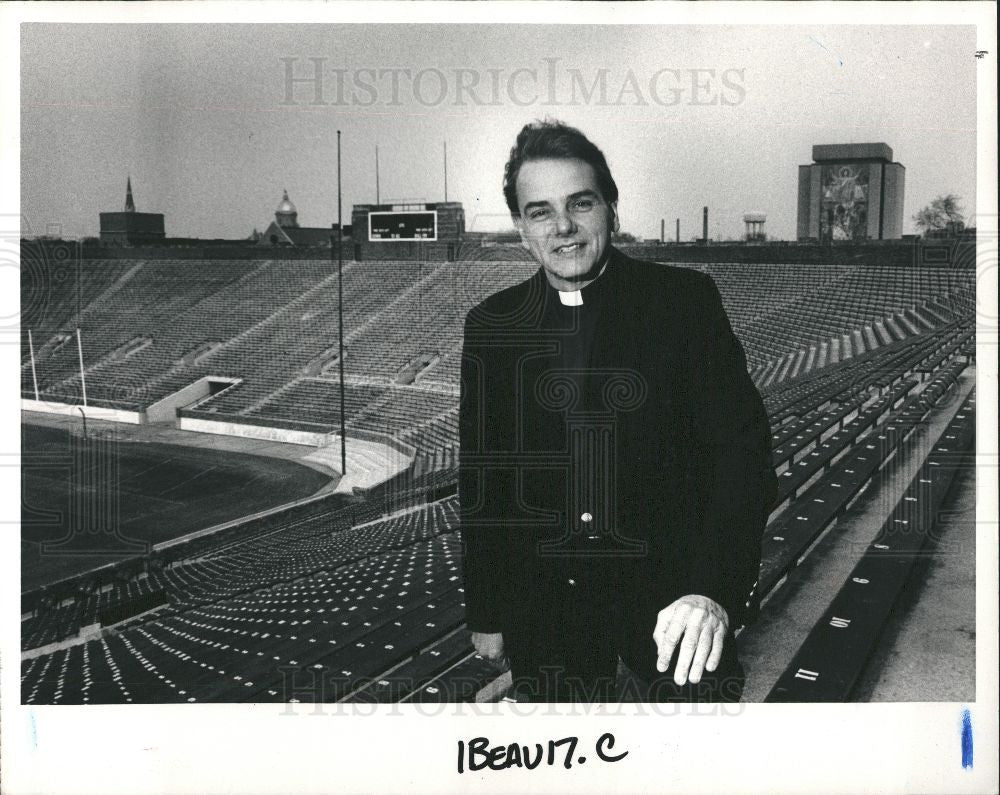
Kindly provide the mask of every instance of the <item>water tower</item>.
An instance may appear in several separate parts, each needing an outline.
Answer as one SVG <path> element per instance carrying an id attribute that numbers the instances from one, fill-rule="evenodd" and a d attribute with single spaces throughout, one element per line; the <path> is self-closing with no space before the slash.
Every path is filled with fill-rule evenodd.
<path id="1" fill-rule="evenodd" d="M 745 240 L 749 242 L 762 241 L 766 240 L 765 226 L 766 220 L 766 214 L 758 212 L 751 212 L 744 214 L 743 219 L 746 228 L 745 235 Z"/>

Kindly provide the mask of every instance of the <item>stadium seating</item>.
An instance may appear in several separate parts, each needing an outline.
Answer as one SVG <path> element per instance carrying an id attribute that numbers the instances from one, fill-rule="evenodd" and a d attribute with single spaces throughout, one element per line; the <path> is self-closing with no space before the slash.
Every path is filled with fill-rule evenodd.
<path id="1" fill-rule="evenodd" d="M 878 635 L 909 573 L 932 533 L 938 512 L 954 476 L 975 439 L 975 396 L 970 394 L 886 520 L 877 536 L 868 548 L 767 697 L 768 702 L 822 702 L 847 700 L 877 640 Z M 926 412 L 927 408 L 916 406 L 893 430 L 899 433 L 912 430 Z"/>
<path id="2" fill-rule="evenodd" d="M 22 250 L 21 290 L 22 365 L 29 365 L 23 372 L 30 377 L 30 353 L 27 337 L 28 329 L 32 331 L 36 355 L 42 353 L 45 345 L 61 330 L 68 331 L 75 328 L 77 307 L 84 308 L 90 305 L 131 269 L 135 267 L 135 263 L 128 260 L 79 260 L 73 250 L 61 249 L 50 256 L 41 255 L 34 257 Z"/>
<path id="3" fill-rule="evenodd" d="M 270 417 L 282 420 L 292 420 L 324 426 L 330 429 L 339 427 L 340 405 L 340 382 L 316 378 L 303 378 L 292 382 L 275 393 L 249 413 L 263 418 Z M 345 417 L 349 423 L 386 395 L 388 389 L 384 386 L 345 384 Z"/>
<path id="4" fill-rule="evenodd" d="M 238 385 L 188 411 L 214 417 L 248 414 L 327 425 L 335 417 L 323 390 L 334 391 L 326 372 L 336 360 L 338 281 L 333 264 L 325 261 L 140 261 L 125 267 L 117 260 L 86 263 L 97 276 L 85 282 L 81 321 L 89 403 L 135 409 L 144 407 L 204 375 L 239 380 Z M 969 268 L 690 264 L 714 277 L 758 383 L 765 388 L 946 325 L 974 307 L 974 276 Z M 344 271 L 345 391 L 350 391 L 348 412 L 362 417 L 365 400 L 371 409 L 356 426 L 396 434 L 433 419 L 426 412 L 412 413 L 426 404 L 399 388 L 379 411 L 380 388 L 416 382 L 444 397 L 457 388 L 462 321 L 469 306 L 494 291 L 530 276 L 535 267 L 531 262 L 466 262 L 426 264 L 409 262 L 348 263 Z M 50 399 L 78 402 L 81 398 L 76 347 L 63 295 L 56 306 L 34 329 L 37 375 L 41 392 Z M 30 365 L 22 365 L 22 392 L 34 394 Z"/>
<path id="5" fill-rule="evenodd" d="M 895 407 L 892 403 L 912 389 L 913 382 L 907 382 L 894 393 L 879 398 L 848 425 L 870 432 L 848 448 L 837 441 L 844 432 L 834 435 L 820 446 L 822 453 L 817 457 L 826 460 L 826 466 L 806 465 L 814 472 L 823 472 L 820 478 L 809 477 L 810 483 L 790 508 L 769 523 L 762 541 L 761 573 L 755 593 L 757 603 L 765 599 L 788 572 L 799 563 L 804 552 L 821 533 L 825 532 L 849 506 L 883 464 L 912 433 L 915 422 L 926 415 L 939 397 L 939 386 L 914 395 Z M 939 375 L 939 384 L 950 383 L 965 366 L 959 363 Z M 803 482 L 805 476 L 786 470 L 788 480 Z M 786 497 L 792 487 L 780 477 L 782 497 Z M 877 432 L 872 426 L 878 421 Z"/>
<path id="6" fill-rule="evenodd" d="M 187 323 L 188 318 L 199 314 L 199 305 L 221 294 L 221 304 L 214 314 L 224 314 L 225 308 L 236 306 L 234 299 L 242 294 L 236 284 L 249 270 L 248 263 L 240 261 L 188 260 L 153 260 L 137 262 L 85 308 L 79 321 L 85 367 L 95 371 L 87 384 L 89 399 L 135 405 L 141 404 L 147 396 L 143 388 L 150 358 L 156 373 L 170 366 L 171 358 L 181 356 L 194 343 L 200 342 L 197 325 Z M 51 396 L 66 399 L 82 397 L 78 365 L 78 352 L 75 343 L 54 349 L 50 343 L 36 349 L 36 367 L 40 388 Z M 148 338 L 154 341 L 141 358 L 107 359 L 130 340 Z M 102 263 L 86 262 L 84 267 L 101 267 Z"/>
<path id="7" fill-rule="evenodd" d="M 468 308 L 488 294 L 530 276 L 536 265 L 508 259 L 498 262 L 348 262 L 344 270 L 344 409 L 348 433 L 389 436 L 418 450 L 409 469 L 347 501 L 328 494 L 160 550 L 159 565 L 102 580 L 62 599 L 25 598 L 22 626 L 22 699 L 27 703 L 81 703 L 326 700 L 415 701 L 472 700 L 497 672 L 474 654 L 464 629 L 457 499 L 458 385 L 463 319 Z M 688 265 L 713 275 L 765 400 L 781 500 L 762 541 L 764 562 L 751 607 L 772 593 L 820 535 L 832 525 L 905 439 L 913 417 L 927 415 L 974 354 L 974 272 L 967 268 L 836 265 Z M 114 261 L 96 262 L 79 287 L 88 397 L 94 404 L 140 409 L 205 375 L 239 379 L 239 384 L 182 411 L 187 416 L 336 431 L 340 418 L 338 283 L 335 265 L 325 261 Z M 76 294 L 59 289 L 33 329 L 39 387 L 46 397 L 76 402 L 81 398 L 74 337 Z M 22 394 L 34 396 L 27 351 L 22 352 Z"/>
<path id="8" fill-rule="evenodd" d="M 336 569 L 335 575 L 323 569 L 309 576 L 143 623 L 87 643 L 28 660 L 22 664 L 22 700 L 26 703 L 81 703 L 62 699 L 67 670 L 80 673 L 74 662 L 86 651 L 90 660 L 98 653 L 113 660 L 123 687 L 116 692 L 102 679 L 106 698 L 115 703 L 210 700 L 284 700 L 292 672 L 328 661 L 339 672 L 330 687 L 344 691 L 365 676 L 369 678 L 387 669 L 398 655 L 416 651 L 460 624 L 463 613 L 459 587 L 458 542 L 454 532 L 412 544 L 400 550 L 385 551 Z M 375 631 L 407 616 L 408 643 L 384 643 L 376 650 L 365 638 Z M 384 633 L 396 638 L 399 626 Z"/>

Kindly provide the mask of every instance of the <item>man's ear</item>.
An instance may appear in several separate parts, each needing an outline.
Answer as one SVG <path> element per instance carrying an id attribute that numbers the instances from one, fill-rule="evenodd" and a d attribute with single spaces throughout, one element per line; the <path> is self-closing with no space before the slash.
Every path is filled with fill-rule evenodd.
<path id="1" fill-rule="evenodd" d="M 620 230 L 620 223 L 617 208 L 617 200 L 609 205 L 612 213 L 612 232 L 617 234 Z"/>

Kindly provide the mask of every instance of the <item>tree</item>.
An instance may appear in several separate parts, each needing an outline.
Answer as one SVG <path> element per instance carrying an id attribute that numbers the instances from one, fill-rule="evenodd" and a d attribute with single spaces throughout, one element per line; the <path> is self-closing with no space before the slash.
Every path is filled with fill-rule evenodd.
<path id="1" fill-rule="evenodd" d="M 961 198 L 955 194 L 939 195 L 928 205 L 914 215 L 913 219 L 918 230 L 925 235 L 930 232 L 952 229 L 962 229 L 964 225 L 964 210 L 960 204 Z"/>

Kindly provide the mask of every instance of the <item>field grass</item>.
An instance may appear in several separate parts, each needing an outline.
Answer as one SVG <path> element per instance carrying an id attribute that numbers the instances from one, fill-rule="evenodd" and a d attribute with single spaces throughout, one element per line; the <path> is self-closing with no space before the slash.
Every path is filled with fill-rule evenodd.
<path id="1" fill-rule="evenodd" d="M 21 560 L 22 591 L 128 557 L 143 554 L 150 545 L 310 495 L 330 480 L 321 473 L 291 461 L 206 448 L 101 439 L 87 441 L 60 428 L 22 425 L 22 499 Z"/>

